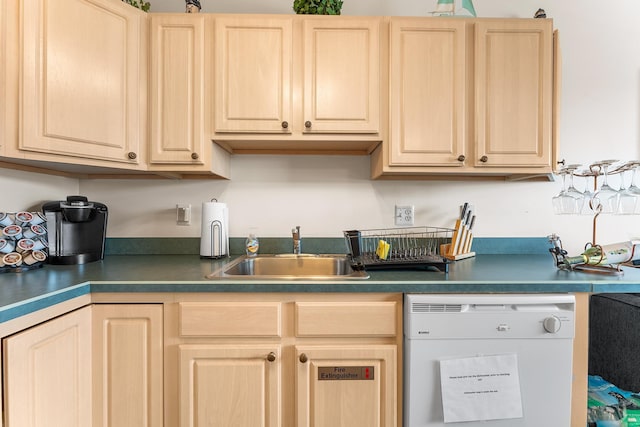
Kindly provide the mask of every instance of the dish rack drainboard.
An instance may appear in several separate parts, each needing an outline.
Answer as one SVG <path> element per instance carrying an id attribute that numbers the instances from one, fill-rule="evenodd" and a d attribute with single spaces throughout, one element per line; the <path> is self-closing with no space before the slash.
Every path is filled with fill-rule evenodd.
<path id="1" fill-rule="evenodd" d="M 353 267 L 361 269 L 407 269 L 434 268 L 447 273 L 450 261 L 444 257 L 440 250 L 441 245 L 450 244 L 454 229 L 431 227 L 409 227 L 403 228 L 357 230 L 344 231 L 348 251 L 351 256 Z"/>

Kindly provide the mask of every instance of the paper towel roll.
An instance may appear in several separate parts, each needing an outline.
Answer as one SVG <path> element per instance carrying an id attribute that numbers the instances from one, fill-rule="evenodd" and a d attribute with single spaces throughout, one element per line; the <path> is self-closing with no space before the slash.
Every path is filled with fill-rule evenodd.
<path id="1" fill-rule="evenodd" d="M 217 258 L 227 256 L 229 252 L 228 229 L 228 209 L 226 204 L 215 201 L 210 202 L 203 202 L 202 207 L 201 238 L 200 251 L 200 257 Z"/>

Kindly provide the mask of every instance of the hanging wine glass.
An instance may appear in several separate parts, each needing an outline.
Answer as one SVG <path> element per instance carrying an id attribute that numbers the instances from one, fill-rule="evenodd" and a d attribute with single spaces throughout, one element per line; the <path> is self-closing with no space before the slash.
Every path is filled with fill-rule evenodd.
<path id="1" fill-rule="evenodd" d="M 638 196 L 640 193 L 636 193 L 632 188 L 635 176 L 636 170 L 639 165 L 634 162 L 626 162 L 621 170 L 621 180 L 620 178 L 621 185 L 618 198 L 617 214 L 631 215 L 636 213 L 638 208 Z M 625 176 L 631 170 L 631 181 L 628 187 L 626 187 Z"/>
<path id="2" fill-rule="evenodd" d="M 566 181 L 567 174 L 573 176 L 573 172 L 576 168 L 564 167 L 558 173 L 562 178 L 562 189 L 557 195 L 552 198 L 552 205 L 555 214 L 578 214 L 582 208 L 582 204 L 584 201 L 582 194 L 577 191 L 573 186 L 573 182 L 571 180 L 571 187 L 573 187 L 575 191 L 569 192 L 569 188 L 567 188 Z"/>
<path id="3" fill-rule="evenodd" d="M 578 214 L 582 211 L 585 199 L 584 194 L 576 188 L 574 184 L 575 171 L 581 166 L 577 164 L 567 165 L 565 169 L 569 172 L 569 185 L 567 189 L 567 194 L 576 199 L 576 209 Z"/>
<path id="4" fill-rule="evenodd" d="M 629 191 L 639 197 L 640 197 L 640 187 L 637 182 L 640 178 L 640 161 L 636 160 L 630 162 L 630 165 L 632 172 L 630 187 L 628 189 Z"/>
<path id="5" fill-rule="evenodd" d="M 599 189 L 596 190 L 591 200 L 591 207 L 593 211 L 608 214 L 616 213 L 617 209 L 618 198 L 619 194 L 618 191 L 611 187 L 608 182 L 608 171 L 610 166 L 618 160 L 605 160 L 594 163 L 591 167 L 597 174 L 602 174 L 602 184 Z"/>
<path id="6" fill-rule="evenodd" d="M 590 166 L 586 166 L 586 170 L 580 170 L 575 172 L 574 174 L 584 178 L 585 183 L 584 188 L 582 194 L 584 202 L 580 215 L 587 215 L 591 216 L 594 212 L 592 209 L 592 200 L 595 193 L 595 187 L 597 182 L 596 175 L 592 170 Z"/>

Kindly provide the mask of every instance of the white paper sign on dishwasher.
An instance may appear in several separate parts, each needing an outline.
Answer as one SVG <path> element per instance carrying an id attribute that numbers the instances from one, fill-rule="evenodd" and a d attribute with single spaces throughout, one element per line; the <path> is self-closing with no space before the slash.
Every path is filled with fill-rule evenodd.
<path id="1" fill-rule="evenodd" d="M 523 417 L 522 403 L 518 367 L 517 353 L 448 359 L 440 361 L 441 385 L 444 419 L 444 423 L 519 418 Z"/>

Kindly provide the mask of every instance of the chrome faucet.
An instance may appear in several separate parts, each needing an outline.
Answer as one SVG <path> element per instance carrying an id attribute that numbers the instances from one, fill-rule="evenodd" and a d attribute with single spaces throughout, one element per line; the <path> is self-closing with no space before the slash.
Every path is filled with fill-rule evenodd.
<path id="1" fill-rule="evenodd" d="M 292 229 L 293 245 L 293 253 L 296 254 L 301 254 L 301 245 L 300 230 L 300 226 L 296 226 L 296 227 Z"/>

